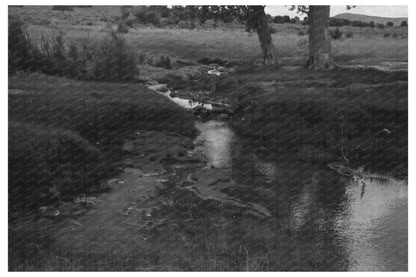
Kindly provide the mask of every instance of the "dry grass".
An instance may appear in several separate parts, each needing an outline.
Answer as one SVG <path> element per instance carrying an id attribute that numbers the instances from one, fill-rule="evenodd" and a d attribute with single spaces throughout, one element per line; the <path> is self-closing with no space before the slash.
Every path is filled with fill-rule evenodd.
<path id="1" fill-rule="evenodd" d="M 165 53 L 172 56 L 194 60 L 198 60 L 202 58 L 218 58 L 238 62 L 249 62 L 261 57 L 259 42 L 256 34 L 251 35 L 242 30 L 197 30 L 175 29 L 162 29 L 150 27 L 134 28 L 129 33 L 123 35 L 127 40 L 138 52 Z M 371 64 L 386 60 L 407 61 L 408 45 L 408 38 L 374 36 L 370 37 L 362 36 L 356 36 L 352 38 L 343 38 L 332 42 L 335 58 L 347 63 L 353 60 L 365 63 L 371 58 Z M 99 39 L 106 34 L 109 28 L 104 26 L 83 27 L 79 26 L 66 26 L 58 29 L 49 27 L 30 26 L 29 32 L 36 42 L 42 36 L 48 37 L 63 31 L 67 42 L 85 39 Z M 298 60 L 306 59 L 308 48 L 308 36 L 300 36 L 295 33 L 278 32 L 272 35 L 278 56 L 284 59 L 288 58 Z"/>
<path id="2" fill-rule="evenodd" d="M 197 60 L 203 58 L 218 58 L 240 62 L 248 62 L 261 58 L 261 52 L 257 35 L 245 32 L 243 26 L 238 27 L 234 26 L 215 29 L 201 27 L 193 30 L 174 28 L 159 28 L 136 25 L 134 29 L 130 29 L 128 34 L 123 34 L 138 52 L 151 52 L 157 54 L 163 53 L 182 58 Z M 47 37 L 60 32 L 64 32 L 66 41 L 100 38 L 106 34 L 111 28 L 116 29 L 117 25 L 117 17 L 121 14 L 119 6 L 97 6 L 90 8 L 75 8 L 73 12 L 65 12 L 53 11 L 51 6 L 32 6 L 31 7 L 9 8 L 9 13 L 19 15 L 28 25 L 29 33 L 36 41 L 43 36 Z M 408 28 L 398 27 L 380 28 L 367 28 L 344 26 L 340 28 L 344 35 L 342 39 L 333 41 L 334 55 L 335 59 L 344 63 L 370 63 L 375 64 L 383 60 L 407 61 L 408 43 Z M 273 40 L 279 57 L 285 61 L 290 60 L 299 60 L 303 62 L 306 58 L 308 49 L 308 35 L 299 35 L 300 32 L 307 33 L 307 26 L 291 24 L 270 24 L 274 31 Z M 346 34 L 353 36 L 346 39 Z"/>

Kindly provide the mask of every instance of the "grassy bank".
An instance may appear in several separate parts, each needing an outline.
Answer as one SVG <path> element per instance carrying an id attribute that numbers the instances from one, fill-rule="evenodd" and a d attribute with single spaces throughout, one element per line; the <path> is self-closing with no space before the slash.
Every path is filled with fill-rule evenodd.
<path id="1" fill-rule="evenodd" d="M 217 94 L 229 95 L 234 101 L 236 107 L 234 124 L 241 134 L 261 140 L 274 149 L 283 149 L 293 151 L 299 158 L 316 163 L 325 163 L 339 161 L 356 166 L 363 166 L 367 169 L 391 173 L 397 176 L 407 176 L 407 130 L 408 126 L 407 111 L 407 72 L 385 73 L 373 70 L 337 70 L 329 72 L 314 72 L 303 70 L 291 71 L 267 69 L 255 72 L 250 71 L 236 75 L 233 81 L 238 90 L 228 85 L 231 80 L 223 80 L 224 91 L 218 91 Z M 221 88 L 221 83 L 217 87 Z"/>
<path id="2" fill-rule="evenodd" d="M 75 81 L 70 79 L 34 74 L 13 75 L 9 79 L 9 153 L 11 164 L 9 170 L 12 207 L 31 208 L 51 203 L 53 197 L 63 198 L 99 185 L 99 180 L 109 173 L 109 166 L 119 158 L 121 143 L 126 135 L 140 129 L 176 132 L 186 136 L 193 136 L 195 132 L 192 121 L 187 113 L 165 98 L 154 93 L 141 85 Z M 40 191 L 38 196 L 28 197 L 24 191 L 30 194 L 34 186 Z"/>

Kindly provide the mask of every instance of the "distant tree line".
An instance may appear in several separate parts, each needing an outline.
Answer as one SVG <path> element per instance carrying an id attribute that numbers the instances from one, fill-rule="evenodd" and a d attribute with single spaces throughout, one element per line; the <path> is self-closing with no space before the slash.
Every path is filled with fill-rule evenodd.
<path id="1" fill-rule="evenodd" d="M 394 23 L 389 21 L 385 25 L 381 23 L 376 23 L 373 21 L 366 22 L 357 20 L 351 21 L 347 19 L 341 18 L 332 17 L 328 22 L 329 26 L 341 27 L 342 26 L 349 26 L 358 27 L 383 28 L 386 26 L 390 27 L 394 26 Z M 401 22 L 400 26 L 404 27 L 407 26 L 407 20 L 406 22 L 405 20 Z"/>

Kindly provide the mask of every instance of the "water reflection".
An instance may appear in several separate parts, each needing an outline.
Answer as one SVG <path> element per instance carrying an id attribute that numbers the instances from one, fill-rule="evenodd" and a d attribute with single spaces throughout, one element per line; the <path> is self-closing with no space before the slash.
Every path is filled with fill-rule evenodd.
<path id="1" fill-rule="evenodd" d="M 283 258 L 290 260 L 285 263 L 292 263 L 288 270 L 336 270 L 365 271 L 407 270 L 407 183 L 391 180 L 369 179 L 356 179 L 344 177 L 331 170 L 294 160 L 291 155 L 273 154 L 262 156 L 252 154 L 256 148 L 252 146 L 243 146 L 239 153 L 234 153 L 233 164 L 234 178 L 247 185 L 273 187 L 276 196 L 270 200 L 267 207 L 275 212 L 276 235 L 280 250 L 283 242 L 286 253 Z"/>
<path id="2" fill-rule="evenodd" d="M 248 143 L 235 136 L 232 131 L 225 123 L 218 121 L 198 122 L 195 126 L 202 132 L 196 140 L 196 150 L 201 152 L 212 166 L 219 168 L 231 168 L 232 177 L 241 188 L 248 187 L 253 188 L 257 195 L 247 194 L 248 198 L 267 207 L 274 214 L 272 219 L 252 225 L 248 219 L 241 218 L 234 221 L 230 230 L 233 240 L 230 245 L 245 245 L 248 232 L 262 238 L 262 242 L 255 245 L 253 249 L 266 248 L 269 254 L 267 260 L 271 270 L 277 270 L 388 271 L 407 271 L 407 258 L 408 254 L 407 243 L 407 183 L 390 180 L 351 178 L 345 177 L 328 168 L 299 161 L 290 154 L 269 152 L 265 155 L 258 154 L 256 146 L 253 142 Z"/>
<path id="3" fill-rule="evenodd" d="M 195 142 L 196 147 L 195 151 L 200 152 L 208 159 L 208 164 L 216 168 L 226 168 L 230 167 L 231 163 L 231 155 L 232 143 L 234 138 L 234 134 L 232 130 L 228 127 L 226 123 L 219 121 L 212 120 L 207 122 L 197 122 L 195 126 L 200 131 L 200 135 L 197 138 Z"/>

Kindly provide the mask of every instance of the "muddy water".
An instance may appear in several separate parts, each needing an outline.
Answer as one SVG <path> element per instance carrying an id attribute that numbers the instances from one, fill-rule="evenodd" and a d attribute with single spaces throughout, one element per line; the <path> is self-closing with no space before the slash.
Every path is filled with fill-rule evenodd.
<path id="1" fill-rule="evenodd" d="M 257 228 L 270 228 L 270 224 L 276 227 L 271 234 L 270 244 L 275 244 L 279 252 L 288 251 L 278 259 L 286 261 L 276 261 L 275 270 L 307 270 L 312 269 L 325 270 L 372 271 L 406 271 L 408 264 L 408 232 L 407 225 L 408 209 L 407 184 L 403 182 L 388 181 L 377 179 L 356 179 L 342 176 L 328 168 L 313 165 L 296 160 L 289 154 L 272 152 L 260 154 L 257 145 L 239 138 L 234 133 L 224 122 L 216 121 L 197 122 L 196 127 L 202 132 L 196 141 L 197 150 L 202 152 L 212 166 L 231 170 L 233 178 L 238 184 L 254 187 L 264 195 L 263 205 L 273 212 L 273 218 L 267 223 L 261 223 Z M 285 264 L 280 268 L 278 264 Z"/>
<path id="2" fill-rule="evenodd" d="M 267 248 L 269 254 L 267 258 L 268 269 L 277 270 L 384 271 L 406 271 L 408 267 L 408 188 L 406 182 L 370 178 L 358 179 L 342 176 L 328 168 L 299 161 L 290 154 L 267 151 L 259 151 L 259 146 L 255 142 L 238 137 L 225 122 L 211 120 L 207 122 L 196 122 L 196 128 L 200 130 L 200 134 L 195 141 L 196 151 L 203 155 L 210 166 L 232 171 L 232 177 L 238 185 L 252 187 L 258 192 L 254 199 L 250 199 L 251 195 L 245 197 L 246 201 L 260 202 L 272 212 L 272 218 L 265 221 L 255 223 L 255 236 L 266 238 L 253 248 Z M 243 219 L 238 219 L 231 223 L 235 226 L 235 239 L 240 246 L 245 244 L 247 238 L 243 236 L 239 237 L 238 233 L 249 233 L 249 223 Z M 168 97 L 174 102 L 185 108 L 190 109 L 202 103 L 192 103 L 185 99 Z"/>

